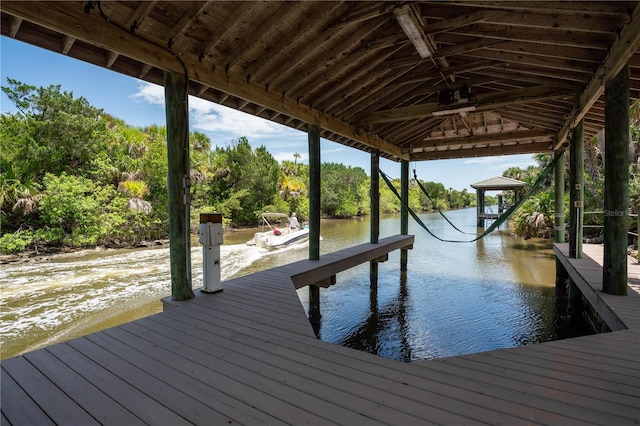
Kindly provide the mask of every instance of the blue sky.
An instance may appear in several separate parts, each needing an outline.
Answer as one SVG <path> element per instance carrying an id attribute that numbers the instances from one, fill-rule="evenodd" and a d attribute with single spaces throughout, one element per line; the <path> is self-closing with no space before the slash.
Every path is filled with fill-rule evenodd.
<path id="1" fill-rule="evenodd" d="M 62 90 L 72 92 L 75 97 L 84 97 L 94 106 L 132 125 L 142 127 L 152 124 L 165 125 L 163 91 L 161 87 L 99 67 L 2 36 L 0 40 L 0 77 L 4 87 L 8 77 L 37 87 L 61 84 Z M 307 134 L 284 126 L 200 99 L 190 97 L 190 130 L 197 130 L 209 136 L 213 145 L 226 146 L 243 136 L 247 137 L 252 147 L 264 146 L 278 161 L 294 159 L 293 153 L 301 154 L 301 163 L 308 163 Z M 534 163 L 531 155 L 515 155 L 467 159 L 426 161 L 410 164 L 411 176 L 414 168 L 420 180 L 440 182 L 447 188 L 472 190 L 470 184 L 499 175 L 509 167 L 526 167 Z M 322 139 L 321 144 L 321 161 L 340 163 L 350 166 L 361 167 L 369 174 L 370 166 L 370 154 Z M 382 159 L 380 166 L 384 172 L 393 177 L 399 177 L 401 164 Z M 3 92 L 0 99 L 0 112 L 9 113 L 16 111 Z"/>

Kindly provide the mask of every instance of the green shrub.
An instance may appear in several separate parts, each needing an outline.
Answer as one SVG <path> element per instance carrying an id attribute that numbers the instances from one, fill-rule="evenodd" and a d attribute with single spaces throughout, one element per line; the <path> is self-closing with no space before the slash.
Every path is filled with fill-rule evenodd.
<path id="1" fill-rule="evenodd" d="M 18 253 L 25 250 L 32 242 L 35 236 L 33 232 L 29 230 L 21 230 L 14 233 L 9 233 L 5 234 L 0 237 L 0 253 L 5 254 L 13 254 Z"/>

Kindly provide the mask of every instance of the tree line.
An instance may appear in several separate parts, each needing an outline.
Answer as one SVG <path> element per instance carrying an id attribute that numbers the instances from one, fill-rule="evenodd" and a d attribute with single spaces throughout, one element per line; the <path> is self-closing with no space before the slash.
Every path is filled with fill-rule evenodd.
<path id="1" fill-rule="evenodd" d="M 36 87 L 9 78 L 2 90 L 15 106 L 17 112 L 0 115 L 0 206 L 0 252 L 7 254 L 29 250 L 42 251 L 67 247 L 92 247 L 98 245 L 113 247 L 133 246 L 142 241 L 164 239 L 168 234 L 168 212 L 166 128 L 155 125 L 137 128 L 93 106 L 84 98 L 62 90 L 60 85 Z M 245 136 L 225 146 L 213 146 L 207 135 L 192 131 L 189 136 L 190 154 L 191 229 L 197 233 L 200 213 L 215 211 L 223 214 L 225 227 L 256 226 L 262 213 L 269 211 L 288 213 L 296 212 L 302 221 L 308 218 L 309 166 L 298 162 L 299 153 L 292 160 L 278 162 L 264 146 L 253 148 Z M 369 178 L 362 168 L 333 163 L 322 163 L 321 216 L 343 218 L 369 214 Z M 475 204 L 475 194 L 446 188 L 439 183 L 421 181 L 432 199 L 424 195 L 417 185 L 410 185 L 409 206 L 417 211 L 468 207 Z M 399 213 L 401 203 L 382 182 L 380 206 L 382 213 Z M 399 188 L 398 180 L 392 183 Z"/>

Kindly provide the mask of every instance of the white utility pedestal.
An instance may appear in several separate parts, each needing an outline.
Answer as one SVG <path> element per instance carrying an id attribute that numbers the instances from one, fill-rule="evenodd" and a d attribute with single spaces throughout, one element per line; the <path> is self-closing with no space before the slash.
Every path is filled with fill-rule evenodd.
<path id="1" fill-rule="evenodd" d="M 215 293 L 223 290 L 221 283 L 220 256 L 220 247 L 223 243 L 222 213 L 200 213 L 199 241 L 203 246 L 203 288 L 200 290 L 204 293 Z"/>

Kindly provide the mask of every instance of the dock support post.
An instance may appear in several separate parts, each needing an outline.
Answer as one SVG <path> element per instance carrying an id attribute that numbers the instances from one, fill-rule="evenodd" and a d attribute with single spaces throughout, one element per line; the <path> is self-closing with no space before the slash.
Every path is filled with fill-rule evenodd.
<path id="1" fill-rule="evenodd" d="M 582 294 L 580 290 L 573 280 L 569 277 L 568 294 L 568 315 L 574 317 L 579 315 L 582 310 Z"/>
<path id="2" fill-rule="evenodd" d="M 321 182 L 320 163 L 320 128 L 318 125 L 308 124 L 307 127 L 309 151 L 309 260 L 319 260 L 320 254 L 320 204 Z M 317 334 L 316 325 L 319 330 L 319 324 L 321 316 L 320 311 L 320 288 L 315 285 L 309 285 L 309 319 Z"/>
<path id="3" fill-rule="evenodd" d="M 604 254 L 603 277 L 603 291 L 610 294 L 621 295 L 627 295 L 627 256 L 628 234 L 629 186 L 629 145 L 630 141 L 629 128 L 629 100 L 630 94 L 629 83 L 630 73 L 628 64 L 612 79 L 605 82 L 605 160 L 604 209 Z"/>
<path id="4" fill-rule="evenodd" d="M 476 189 L 477 207 L 477 227 L 484 227 L 484 217 L 483 219 L 485 206 L 484 205 L 484 190 L 480 189 Z"/>
<path id="5" fill-rule="evenodd" d="M 406 160 L 401 160 L 401 199 L 402 199 L 400 215 L 400 231 L 402 235 L 408 235 L 408 208 L 406 207 L 409 203 L 409 162 Z M 401 261 L 400 262 L 400 271 L 406 273 L 408 261 L 408 249 L 404 248 L 400 252 Z"/>
<path id="6" fill-rule="evenodd" d="M 565 228 L 564 213 L 565 209 L 564 202 L 564 189 L 565 184 L 564 173 L 564 150 L 559 150 L 555 152 L 555 156 L 560 158 L 555 165 L 554 176 L 555 204 L 554 239 L 555 243 L 565 243 Z M 566 294 L 566 282 L 568 275 L 560 260 L 556 256 L 556 294 L 561 295 Z"/>
<path id="7" fill-rule="evenodd" d="M 379 240 L 380 215 L 379 202 L 380 195 L 379 182 L 379 153 L 376 149 L 371 152 L 371 171 L 370 194 L 370 214 L 371 218 L 370 223 L 370 242 L 374 244 L 378 244 Z M 370 287 L 373 292 L 374 288 L 377 292 L 378 274 L 378 262 L 374 261 L 370 261 Z"/>
<path id="8" fill-rule="evenodd" d="M 570 150 L 570 206 L 569 229 L 569 256 L 573 258 L 582 258 L 583 223 L 584 175 L 584 142 L 583 121 L 580 121 L 573 130 L 573 135 Z"/>
<path id="9" fill-rule="evenodd" d="M 564 165 L 564 150 L 557 150 L 555 156 L 560 158 L 555 165 L 554 176 L 554 185 L 555 195 L 554 234 L 556 243 L 565 243 L 565 213 L 564 196 L 565 192 Z"/>
<path id="10" fill-rule="evenodd" d="M 194 298 L 191 275 L 190 236 L 190 183 L 189 172 L 190 166 L 189 147 L 187 79 L 183 74 L 165 71 L 164 77 L 167 136 L 168 172 L 167 181 L 169 200 L 169 224 L 171 283 L 172 299 L 178 301 Z"/>

